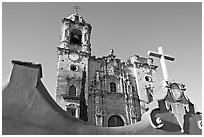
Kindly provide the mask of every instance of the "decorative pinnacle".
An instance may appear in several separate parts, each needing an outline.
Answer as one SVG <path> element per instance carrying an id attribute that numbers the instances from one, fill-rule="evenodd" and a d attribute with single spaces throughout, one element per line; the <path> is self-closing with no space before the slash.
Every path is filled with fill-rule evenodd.
<path id="1" fill-rule="evenodd" d="M 113 48 L 110 48 L 110 55 L 113 55 L 114 53 L 114 52 Z"/>
<path id="2" fill-rule="evenodd" d="M 80 10 L 80 7 L 77 5 L 76 5 L 72 8 L 74 8 L 76 13 L 78 13 L 77 10 Z"/>

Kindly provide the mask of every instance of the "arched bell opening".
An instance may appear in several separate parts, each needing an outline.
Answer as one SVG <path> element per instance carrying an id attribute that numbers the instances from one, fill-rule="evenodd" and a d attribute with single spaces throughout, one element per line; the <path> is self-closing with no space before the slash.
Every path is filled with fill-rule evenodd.
<path id="1" fill-rule="evenodd" d="M 70 33 L 70 44 L 71 44 L 81 45 L 82 41 L 81 43 L 82 39 L 82 32 L 81 31 L 77 29 L 73 29 Z"/>

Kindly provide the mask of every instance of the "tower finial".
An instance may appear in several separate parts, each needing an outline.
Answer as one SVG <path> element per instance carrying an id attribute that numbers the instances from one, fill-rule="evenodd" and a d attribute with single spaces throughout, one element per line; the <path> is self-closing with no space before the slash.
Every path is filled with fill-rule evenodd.
<path id="1" fill-rule="evenodd" d="M 81 8 L 77 5 L 76 5 L 72 8 L 74 8 L 76 13 L 79 13 L 76 11 L 80 9 Z"/>
<path id="2" fill-rule="evenodd" d="M 113 48 L 110 48 L 110 55 L 114 55 L 114 51 Z"/>

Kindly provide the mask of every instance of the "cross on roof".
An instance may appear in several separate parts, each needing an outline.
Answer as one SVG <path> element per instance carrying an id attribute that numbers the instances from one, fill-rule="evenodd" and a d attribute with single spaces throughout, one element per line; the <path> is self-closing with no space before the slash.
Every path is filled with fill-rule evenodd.
<path id="1" fill-rule="evenodd" d="M 175 58 L 168 55 L 165 55 L 163 52 L 163 51 L 162 47 L 158 47 L 158 54 L 157 52 L 149 51 L 148 50 L 148 55 L 151 56 L 155 57 L 160 58 L 160 61 L 163 75 L 164 79 L 164 80 L 168 80 L 169 76 L 168 78 L 168 74 L 165 60 L 167 60 L 174 61 L 175 59 Z"/>
<path id="2" fill-rule="evenodd" d="M 80 7 L 76 5 L 73 7 L 75 10 L 76 13 L 78 9 L 79 11 Z"/>

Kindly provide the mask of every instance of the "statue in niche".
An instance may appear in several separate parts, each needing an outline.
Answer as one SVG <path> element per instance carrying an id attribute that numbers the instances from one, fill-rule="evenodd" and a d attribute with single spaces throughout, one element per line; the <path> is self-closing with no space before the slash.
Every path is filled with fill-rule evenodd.
<path id="1" fill-rule="evenodd" d="M 84 44 L 88 44 L 88 33 L 85 33 L 84 36 Z"/>
<path id="2" fill-rule="evenodd" d="M 96 115 L 96 125 L 101 126 L 102 126 L 102 116 L 100 115 Z"/>
<path id="3" fill-rule="evenodd" d="M 64 40 L 69 41 L 69 29 L 66 29 L 65 32 Z"/>
<path id="4" fill-rule="evenodd" d="M 147 86 L 149 87 L 145 86 L 146 94 L 147 94 L 148 102 L 149 103 L 153 101 L 153 87 L 149 86 Z"/>
<path id="5" fill-rule="evenodd" d="M 83 44 L 86 44 L 84 45 L 88 44 L 88 27 L 86 25 L 83 29 Z"/>
<path id="6" fill-rule="evenodd" d="M 64 35 L 65 37 L 69 36 L 69 30 L 70 24 L 67 22 L 65 22 L 64 25 L 65 34 Z"/>
<path id="7" fill-rule="evenodd" d="M 96 107 L 96 114 L 100 114 L 101 111 L 99 107 Z"/>
<path id="8" fill-rule="evenodd" d="M 82 51 L 84 52 L 88 52 L 88 50 L 87 46 L 82 46 Z"/>
<path id="9" fill-rule="evenodd" d="M 100 76 L 98 71 L 96 71 L 96 81 L 99 82 L 99 80 Z"/>
<path id="10" fill-rule="evenodd" d="M 110 75 L 114 75 L 114 69 L 115 68 L 111 67 L 106 68 L 108 69 L 108 74 Z"/>
<path id="11" fill-rule="evenodd" d="M 75 16 L 71 16 L 71 20 L 74 21 L 75 21 Z"/>
<path id="12" fill-rule="evenodd" d="M 83 19 L 80 15 L 79 22 L 82 23 L 83 23 Z"/>
<path id="13" fill-rule="evenodd" d="M 97 103 L 98 105 L 99 101 L 99 96 L 96 96 L 95 99 L 95 103 Z"/>

